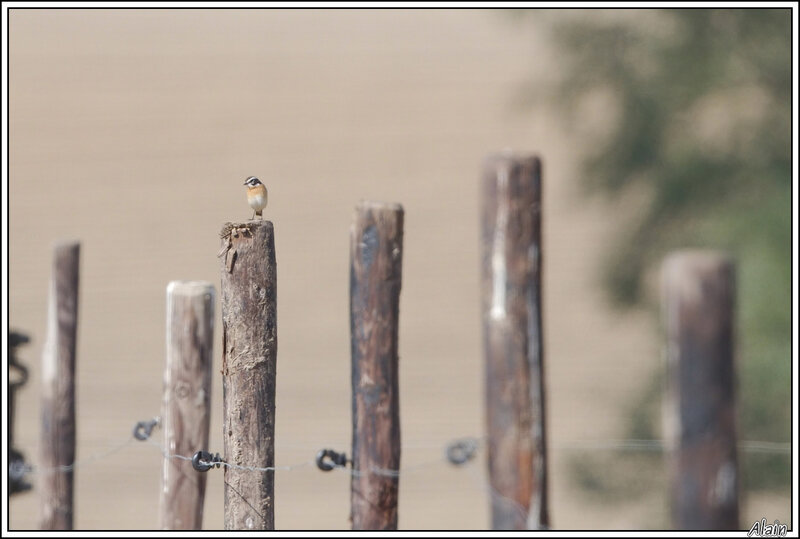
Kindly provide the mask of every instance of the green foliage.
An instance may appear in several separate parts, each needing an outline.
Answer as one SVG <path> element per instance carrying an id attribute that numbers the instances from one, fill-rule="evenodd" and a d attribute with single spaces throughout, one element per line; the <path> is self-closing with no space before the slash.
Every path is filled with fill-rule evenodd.
<path id="1" fill-rule="evenodd" d="M 622 501 L 630 502 L 658 491 L 666 491 L 665 468 L 658 453 L 619 450 L 611 451 L 580 452 L 571 456 L 570 474 L 572 479 L 580 488 L 584 496 L 601 504 L 615 505 Z"/>
<path id="2" fill-rule="evenodd" d="M 610 98 L 613 128 L 607 137 L 590 139 L 591 153 L 585 157 L 583 178 L 588 188 L 613 195 L 638 184 L 651 194 L 648 210 L 638 226 L 623 239 L 611 260 L 623 260 L 634 269 L 626 272 L 612 262 L 608 273 L 613 299 L 627 306 L 641 301 L 643 270 L 659 260 L 669 248 L 690 244 L 729 248 L 737 254 L 749 244 L 769 244 L 773 249 L 769 263 L 789 267 L 791 212 L 791 14 L 789 9 L 676 9 L 672 10 L 642 10 L 640 18 L 587 15 L 563 17 L 563 11 L 546 12 L 545 20 L 563 58 L 563 75 L 549 95 L 574 125 L 583 121 L 581 101 L 600 91 Z M 722 218 L 731 225 L 707 235 L 696 234 L 697 227 L 712 224 Z"/>
<path id="3" fill-rule="evenodd" d="M 737 354 L 740 440 L 789 441 L 790 435 L 792 188 L 791 151 L 791 11 L 787 9 L 673 9 L 665 10 L 550 10 L 525 13 L 556 45 L 560 78 L 550 87 L 533 98 L 558 107 L 576 137 L 581 136 L 590 150 L 583 160 L 582 178 L 589 192 L 615 197 L 631 189 L 647 194 L 647 206 L 636 224 L 621 233 L 606 262 L 605 281 L 612 301 L 621 307 L 653 304 L 644 283 L 672 248 L 705 247 L 728 250 L 737 262 Z M 786 488 L 791 480 L 784 456 L 744 456 L 742 460 L 744 488 Z M 649 408 L 631 415 L 632 430 L 640 436 L 658 412 Z M 593 123 L 588 115 L 607 116 L 610 128 L 601 131 L 586 128 Z M 643 391 L 643 403 L 659 398 L 657 386 Z"/>

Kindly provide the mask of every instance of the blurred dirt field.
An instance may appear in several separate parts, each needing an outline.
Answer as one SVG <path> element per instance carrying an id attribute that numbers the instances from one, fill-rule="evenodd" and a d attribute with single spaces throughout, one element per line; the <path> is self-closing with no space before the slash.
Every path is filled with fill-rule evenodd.
<path id="1" fill-rule="evenodd" d="M 44 336 L 52 245 L 61 238 L 82 241 L 78 370 L 78 460 L 89 459 L 124 444 L 134 424 L 160 413 L 165 350 L 165 289 L 170 280 L 208 280 L 219 288 L 218 234 L 224 222 L 250 218 L 242 181 L 256 174 L 269 187 L 270 203 L 264 215 L 275 223 L 278 274 L 278 353 L 276 466 L 307 463 L 323 446 L 350 452 L 351 425 L 348 290 L 348 235 L 355 204 L 361 199 L 400 202 L 406 210 L 400 321 L 402 455 L 399 518 L 400 529 L 487 529 L 489 521 L 484 454 L 466 468 L 452 468 L 441 457 L 447 441 L 483 432 L 483 370 L 479 303 L 478 186 L 481 161 L 487 153 L 507 148 L 540 155 L 544 164 L 544 297 L 552 527 L 559 529 L 663 527 L 667 513 L 663 495 L 644 496 L 633 502 L 599 504 L 584 496 L 569 479 L 567 463 L 575 444 L 621 438 L 624 418 L 621 410 L 661 364 L 657 333 L 646 315 L 611 312 L 598 285 L 598 265 L 605 245 L 630 209 L 581 198 L 575 181 L 579 149 L 547 110 L 515 106 L 523 84 L 558 68 L 559 58 L 529 27 L 492 10 L 14 10 L 10 12 L 9 312 L 11 328 L 29 332 L 34 340 L 19 353 L 33 374 L 19 394 L 15 445 L 36 462 L 39 436 L 38 373 Z M 81 529 L 157 529 L 161 454 L 153 446 L 135 441 L 76 470 L 75 527 Z M 349 476 L 307 466 L 276 473 L 276 529 L 349 529 Z M 38 493 L 35 489 L 10 500 L 10 529 L 35 529 L 38 525 Z M 217 323 L 210 451 L 222 451 L 221 347 Z M 223 528 L 222 470 L 208 473 L 204 528 Z M 786 508 L 766 515 L 788 521 L 788 501 L 749 499 L 742 521 L 761 517 L 765 507 Z"/>

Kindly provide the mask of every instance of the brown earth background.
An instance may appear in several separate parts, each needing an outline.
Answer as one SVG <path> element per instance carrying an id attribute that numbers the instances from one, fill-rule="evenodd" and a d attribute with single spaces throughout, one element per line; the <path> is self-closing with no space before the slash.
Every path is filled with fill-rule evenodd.
<path id="1" fill-rule="evenodd" d="M 79 529 L 156 529 L 161 455 L 153 446 L 137 442 L 123 446 L 135 422 L 160 414 L 165 348 L 165 289 L 170 280 L 207 280 L 219 287 L 218 234 L 223 222 L 250 218 L 242 180 L 255 174 L 268 184 L 271 202 L 264 215 L 275 223 L 278 270 L 278 364 L 276 466 L 306 463 L 323 447 L 350 450 L 350 374 L 348 297 L 348 233 L 355 205 L 361 199 L 400 202 L 406 211 L 400 329 L 400 397 L 403 445 L 399 509 L 400 529 L 486 529 L 489 523 L 484 453 L 467 468 L 453 468 L 442 460 L 444 444 L 455 438 L 483 433 L 483 405 L 478 246 L 478 180 L 481 161 L 487 153 L 507 148 L 540 155 L 544 164 L 544 295 L 552 526 L 557 529 L 661 528 L 668 525 L 665 496 L 659 491 L 619 502 L 591 499 L 570 478 L 570 458 L 623 435 L 623 411 L 661 363 L 657 330 L 648 314 L 612 312 L 598 284 L 598 266 L 606 244 L 635 208 L 585 199 L 577 187 L 579 148 L 548 109 L 515 106 L 524 83 L 550 77 L 561 60 L 531 25 L 490 10 L 11 10 L 10 15 L 9 313 L 11 328 L 30 332 L 34 341 L 19 353 L 32 372 L 30 381 L 19 394 L 15 445 L 36 462 L 39 430 L 38 391 L 52 245 L 63 238 L 82 241 L 77 401 L 78 418 L 75 525 Z M 308 466 L 276 473 L 276 529 L 349 529 L 349 476 Z M 762 518 L 790 520 L 788 498 L 752 495 L 744 500 L 742 524 Z M 222 451 L 220 323 L 216 325 L 210 451 Z M 11 498 L 10 529 L 36 529 L 39 497 L 35 490 Z M 223 528 L 222 471 L 208 475 L 204 528 Z M 647 483 L 654 470 L 642 469 L 640 480 Z"/>

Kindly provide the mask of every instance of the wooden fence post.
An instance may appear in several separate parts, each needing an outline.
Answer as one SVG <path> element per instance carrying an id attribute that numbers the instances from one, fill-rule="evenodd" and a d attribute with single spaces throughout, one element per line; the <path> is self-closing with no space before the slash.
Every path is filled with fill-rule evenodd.
<path id="1" fill-rule="evenodd" d="M 65 242 L 55 246 L 50 291 L 47 334 L 44 346 L 42 368 L 42 403 L 41 466 L 45 472 L 41 476 L 41 528 L 45 530 L 71 530 L 73 526 L 73 507 L 74 473 L 72 468 L 60 468 L 73 465 L 75 458 L 76 432 L 75 409 L 75 384 L 80 246 L 79 242 Z"/>
<path id="2" fill-rule="evenodd" d="M 726 255 L 710 251 L 687 250 L 676 252 L 665 259 L 662 272 L 664 321 L 666 330 L 667 380 L 664 421 L 671 485 L 671 504 L 673 528 L 687 530 L 737 530 L 739 525 L 738 493 L 734 393 L 734 337 L 733 318 L 735 295 L 734 264 Z"/>
<path id="3" fill-rule="evenodd" d="M 351 328 L 353 440 L 352 445 L 353 476 L 351 482 L 351 522 L 353 530 L 396 530 L 398 518 L 397 506 L 401 447 L 399 413 L 398 366 L 398 320 L 401 280 L 404 212 L 400 205 L 362 202 L 357 208 L 351 231 L 350 302 Z"/>
<path id="4" fill-rule="evenodd" d="M 164 449 L 167 454 L 190 456 L 199 450 L 208 450 L 209 431 L 214 319 L 214 287 L 210 282 L 172 281 L 167 287 L 167 348 L 162 413 L 164 433 Z M 195 472 L 190 462 L 172 458 L 164 458 L 160 494 L 160 528 L 166 530 L 198 530 L 202 528 L 203 506 L 207 474 Z"/>
<path id="5" fill-rule="evenodd" d="M 482 296 L 488 441 L 488 466 L 492 496 L 492 529 L 543 529 L 549 526 L 547 495 L 547 474 L 542 326 L 541 248 L 541 165 L 538 158 L 500 154 L 490 156 L 484 161 L 482 185 Z"/>
<path id="6" fill-rule="evenodd" d="M 269 221 L 250 221 L 242 223 L 227 223 L 222 229 L 221 306 L 223 329 L 223 401 L 224 427 L 223 436 L 224 460 L 231 465 L 264 468 L 274 466 L 274 441 L 277 346 L 276 267 L 273 224 Z M 226 466 L 224 473 L 225 530 L 274 530 L 274 471 L 243 470 Z"/>

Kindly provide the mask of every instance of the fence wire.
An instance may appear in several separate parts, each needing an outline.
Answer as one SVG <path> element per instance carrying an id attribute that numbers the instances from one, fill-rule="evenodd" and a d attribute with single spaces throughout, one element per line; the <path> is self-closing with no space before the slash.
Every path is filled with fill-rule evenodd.
<path id="1" fill-rule="evenodd" d="M 485 436 L 460 438 L 445 444 L 436 444 L 429 441 L 407 444 L 403 444 L 403 448 L 439 448 L 444 450 L 443 457 L 399 469 L 372 468 L 368 470 L 357 470 L 341 465 L 332 465 L 331 469 L 350 474 L 357 477 L 370 474 L 398 477 L 403 473 L 410 473 L 446 462 L 452 465 L 458 466 L 473 460 L 476 453 L 481 450 L 486 450 L 487 440 Z M 26 475 L 54 473 L 65 473 L 109 457 L 138 441 L 143 441 L 157 449 L 165 459 L 176 459 L 191 462 L 194 456 L 181 455 L 169 453 L 162 444 L 155 441 L 150 436 L 152 428 L 159 424 L 158 417 L 148 422 L 138 422 L 133 435 L 107 450 L 76 461 L 68 465 L 49 467 L 41 467 L 12 461 L 9 465 L 9 475 L 13 478 L 20 478 Z M 609 440 L 581 440 L 549 445 L 548 450 L 565 451 L 594 451 L 598 450 L 652 452 L 664 452 L 666 448 L 665 441 L 656 439 L 613 439 Z M 219 460 L 203 461 L 204 464 L 250 472 L 289 471 L 313 466 L 318 463 L 314 458 L 294 464 L 264 467 L 240 465 Z M 743 452 L 782 455 L 790 455 L 792 444 L 786 443 L 760 441 L 740 441 L 737 448 Z M 149 425 L 150 429 L 142 429 L 141 425 Z"/>

